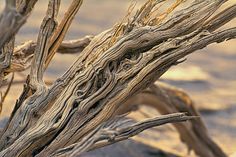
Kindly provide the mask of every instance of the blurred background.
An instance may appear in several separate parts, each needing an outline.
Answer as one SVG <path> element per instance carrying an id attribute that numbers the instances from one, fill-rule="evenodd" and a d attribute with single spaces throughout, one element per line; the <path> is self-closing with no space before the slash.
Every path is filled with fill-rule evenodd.
<path id="1" fill-rule="evenodd" d="M 213 44 L 188 56 L 187 61 L 177 66 L 173 67 L 165 74 L 161 78 L 161 80 L 175 86 L 185 90 L 195 102 L 196 106 L 199 110 L 209 130 L 209 133 L 227 154 L 231 154 L 236 151 L 236 63 L 236 39 L 219 44 Z M 66 40 L 80 38 L 86 35 L 95 35 L 111 27 L 125 16 L 128 8 L 131 2 L 130 0 L 85 0 L 71 27 L 66 37 Z M 194 156 L 194 154 L 187 155 L 187 148 L 181 143 L 175 130 L 170 124 L 165 126 L 151 129 L 133 138 L 136 140 L 152 147 L 157 147 L 165 151 L 174 153 L 183 156 Z M 17 45 L 29 40 L 36 40 L 40 24 L 45 14 L 47 4 L 47 0 L 39 0 L 35 7 L 33 12 L 28 21 L 20 30 L 16 37 L 16 41 Z M 65 54 L 67 55 L 57 54 L 46 73 L 45 80 L 52 81 L 64 73 L 69 66 L 76 60 L 76 55 Z M 5 102 L 1 116 L 1 126 L 4 124 L 22 90 L 22 84 L 13 86 Z M 142 108 L 142 112 L 140 112 L 138 119 L 157 114 L 156 112 L 147 108 Z M 62 1 L 59 19 L 61 19 L 71 0 Z M 223 8 L 236 3 L 236 0 L 231 0 L 221 7 Z M 16 74 L 15 80 L 24 80 L 24 75 L 20 74 Z M 236 26 L 236 20 L 229 22 L 226 27 L 231 27 Z M 137 0 L 137 7 L 141 5 L 146 0 Z M 4 9 L 4 1 L 0 0 L 0 10 Z"/>

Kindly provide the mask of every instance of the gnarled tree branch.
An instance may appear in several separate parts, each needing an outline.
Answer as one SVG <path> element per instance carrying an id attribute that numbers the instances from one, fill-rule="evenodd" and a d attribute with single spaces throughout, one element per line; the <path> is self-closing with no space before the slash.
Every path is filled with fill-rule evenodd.
<path id="1" fill-rule="evenodd" d="M 58 27 L 60 33 L 53 31 L 55 26 L 54 18 L 57 8 L 51 6 L 56 6 L 57 1 L 51 0 L 50 2 L 55 5 L 49 5 L 49 11 L 45 25 L 41 30 L 36 48 L 30 77 L 26 87 L 30 85 L 32 90 L 25 88 L 16 106 L 8 124 L 5 128 L 0 139 L 0 156 L 49 156 L 58 150 L 72 145 L 80 141 L 86 137 L 103 123 L 114 117 L 120 105 L 124 103 L 129 99 L 145 89 L 155 81 L 172 66 L 178 64 L 180 60 L 187 55 L 212 43 L 225 41 L 236 37 L 236 28 L 232 28 L 223 30 L 215 31 L 222 26 L 217 21 L 225 23 L 232 19 L 231 12 L 224 11 L 228 20 L 224 19 L 217 15 L 210 18 L 220 7 L 227 0 L 196 0 L 192 5 L 177 12 L 167 20 L 163 16 L 157 17 L 152 14 L 156 9 L 158 5 L 154 0 L 151 0 L 144 4 L 133 16 L 128 18 L 112 28 L 94 37 L 78 56 L 78 60 L 70 67 L 64 75 L 59 78 L 48 88 L 43 84 L 43 74 L 45 69 L 56 51 L 61 44 L 65 33 L 71 22 L 62 22 L 62 27 Z M 78 1 L 77 4 L 70 15 L 65 17 L 72 18 L 81 5 Z M 178 5 L 180 1 L 178 1 L 168 9 L 171 11 Z M 53 45 L 48 44 L 49 39 Z M 131 126 L 131 131 L 136 128 Z M 82 144 L 80 150 L 84 150 Z M 169 14 L 168 10 L 164 15 Z"/>
<path id="2" fill-rule="evenodd" d="M 140 105 L 145 105 L 150 106 L 154 108 L 162 114 L 167 114 L 179 112 L 185 112 L 189 114 L 187 115 L 194 116 L 199 116 L 199 118 L 191 120 L 187 123 L 183 123 L 173 124 L 177 130 L 180 136 L 180 139 L 187 145 L 189 150 L 193 150 L 197 155 L 202 156 L 216 157 L 217 156 L 221 157 L 225 157 L 226 155 L 217 144 L 213 141 L 209 135 L 206 127 L 197 110 L 195 109 L 194 104 L 190 97 L 186 93 L 181 90 L 165 84 L 163 83 L 157 82 L 145 90 L 129 99 L 126 103 L 121 106 L 120 107 L 116 114 L 123 114 L 129 112 L 133 109 L 138 107 Z"/>
<path id="3" fill-rule="evenodd" d="M 84 152 L 88 151 L 109 145 L 120 141 L 125 140 L 140 133 L 141 132 L 149 128 L 161 125 L 168 123 L 172 123 L 181 122 L 195 118 L 197 117 L 191 116 L 186 116 L 185 114 L 181 113 L 177 113 L 173 114 L 165 115 L 158 117 L 147 119 L 143 121 L 135 123 L 129 119 L 119 116 L 99 125 L 96 129 L 83 138 L 80 142 L 76 143 L 64 148 L 59 150 L 52 154 L 52 156 L 77 156 Z"/>

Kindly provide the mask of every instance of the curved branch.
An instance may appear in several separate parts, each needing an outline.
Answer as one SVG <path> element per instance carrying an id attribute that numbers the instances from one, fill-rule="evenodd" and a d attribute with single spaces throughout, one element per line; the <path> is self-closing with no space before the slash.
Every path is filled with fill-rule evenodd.
<path id="1" fill-rule="evenodd" d="M 147 119 L 143 121 L 135 123 L 133 122 L 129 119 L 122 117 L 117 117 L 101 124 L 96 129 L 86 136 L 79 142 L 70 146 L 64 148 L 56 151 L 56 152 L 51 155 L 53 156 L 71 156 L 69 157 L 77 156 L 84 152 L 88 151 L 102 147 L 127 139 L 138 134 L 146 129 L 158 126 L 169 123 L 183 122 L 184 121 L 190 120 L 195 118 L 197 117 L 191 116 L 186 116 L 186 114 L 182 113 L 174 113 L 176 114 L 161 115 L 163 116 Z"/>
<path id="2" fill-rule="evenodd" d="M 226 157 L 226 155 L 217 144 L 213 141 L 209 135 L 204 123 L 200 116 L 199 112 L 195 109 L 194 104 L 190 97 L 183 91 L 169 85 L 162 83 L 158 82 L 158 83 L 152 85 L 147 89 L 135 96 L 131 98 L 124 104 L 120 107 L 116 114 L 123 114 L 131 111 L 134 106 L 137 108 L 138 105 L 147 105 L 152 107 L 162 114 L 167 114 L 179 112 L 185 112 L 189 114 L 187 115 L 194 116 L 199 116 L 199 119 L 194 119 L 186 123 L 172 124 L 177 130 L 180 136 L 180 139 L 187 145 L 189 150 L 194 150 L 195 153 L 200 156 L 219 157 Z"/>
<path id="3" fill-rule="evenodd" d="M 201 0 L 197 0 L 192 5 L 177 12 L 168 20 L 159 25 L 154 23 L 150 24 L 145 20 L 156 19 L 160 17 L 152 17 L 150 13 L 156 9 L 151 0 L 143 8 L 145 11 L 145 16 L 140 16 L 142 12 L 139 12 L 129 20 L 124 21 L 110 29 L 94 37 L 88 46 L 79 54 L 78 59 L 67 71 L 65 74 L 52 84 L 44 95 L 30 99 L 22 100 L 23 104 L 16 111 L 8 125 L 2 134 L 0 141 L 0 156 L 23 156 L 27 154 L 31 154 L 41 156 L 49 156 L 58 149 L 66 147 L 79 141 L 95 129 L 102 123 L 113 117 L 120 105 L 130 98 L 148 87 L 172 66 L 178 64 L 178 60 L 195 51 L 215 42 L 221 42 L 227 39 L 231 39 L 236 37 L 236 28 L 215 32 L 210 32 L 204 28 L 206 22 L 211 16 L 225 1 L 219 0 L 210 1 Z"/>

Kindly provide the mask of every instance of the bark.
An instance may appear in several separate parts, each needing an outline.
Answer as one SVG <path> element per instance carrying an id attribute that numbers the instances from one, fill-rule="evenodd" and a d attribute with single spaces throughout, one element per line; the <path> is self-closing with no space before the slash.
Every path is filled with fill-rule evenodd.
<path id="1" fill-rule="evenodd" d="M 61 0 L 50 0 L 47 13 L 41 25 L 37 41 L 32 49 L 32 42 L 22 48 L 18 53 L 29 56 L 17 63 L 16 59 L 17 53 L 13 57 L 12 63 L 22 64 L 22 67 L 16 65 L 8 69 L 10 72 L 25 68 L 30 65 L 30 73 L 27 79 L 24 90 L 16 104 L 9 121 L 0 136 L 0 156 L 52 156 L 57 152 L 73 146 L 72 152 L 64 151 L 61 155 L 77 155 L 93 148 L 97 141 L 106 140 L 104 145 L 128 138 L 145 129 L 169 122 L 177 122 L 194 118 L 180 113 L 164 116 L 160 118 L 154 118 L 140 123 L 128 124 L 123 128 L 119 128 L 120 123 L 125 124 L 126 120 L 120 118 L 121 122 L 114 118 L 120 106 L 128 100 L 144 90 L 151 85 L 172 66 L 181 63 L 187 55 L 212 43 L 236 38 L 236 28 L 221 30 L 216 30 L 235 17 L 235 5 L 217 15 L 212 15 L 228 0 L 197 0 L 190 6 L 176 12 L 171 17 L 167 18 L 169 13 L 175 9 L 182 1 L 178 0 L 160 17 L 153 14 L 161 1 L 148 0 L 133 16 L 128 14 L 124 20 L 108 30 L 103 32 L 92 39 L 88 36 L 86 44 L 77 59 L 64 75 L 59 78 L 49 87 L 45 85 L 43 77 L 45 71 L 57 50 L 63 51 L 63 39 L 75 15 L 82 4 L 82 0 L 73 0 L 61 22 L 57 26 L 57 15 Z M 0 48 L 15 34 L 26 19 L 20 18 L 23 22 L 18 22 L 14 29 L 10 26 L 0 41 Z M 226 156 L 216 145 L 206 146 L 220 151 L 204 150 L 209 156 Z M 187 140 L 199 133 L 195 132 L 187 137 L 181 133 L 182 139 L 200 155 L 200 151 Z M 182 128 L 175 125 L 178 130 L 184 128 L 188 133 L 196 130 L 183 124 Z M 104 132 L 104 124 L 110 124 L 112 129 Z M 198 144 L 202 142 L 202 138 L 194 140 Z M 3 17 L 4 22 L 0 22 L 0 29 L 4 26 L 5 22 Z M 203 141 L 203 145 L 212 140 Z M 24 50 L 31 47 L 30 52 Z M 152 88 L 153 92 L 157 92 L 156 88 Z M 15 14 L 11 19 L 18 18 Z M 163 113 L 168 111 L 158 109 Z M 64 43 L 64 47 L 71 47 Z M 204 133 L 204 137 L 209 137 Z M 201 122 L 196 120 L 202 126 Z"/>

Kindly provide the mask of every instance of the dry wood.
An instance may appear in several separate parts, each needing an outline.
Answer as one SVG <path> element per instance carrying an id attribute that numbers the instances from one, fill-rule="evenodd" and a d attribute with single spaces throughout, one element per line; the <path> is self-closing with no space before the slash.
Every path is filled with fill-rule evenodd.
<path id="1" fill-rule="evenodd" d="M 15 36 L 14 35 L 25 22 L 27 18 L 32 10 L 37 0 L 33 0 L 29 1 L 25 0 L 17 0 L 19 1 L 12 0 L 8 0 L 10 1 L 6 1 L 6 5 L 4 10 L 0 17 L 0 30 L 1 28 L 0 37 L 1 35 L 0 44 L 0 88 L 5 82 L 5 76 L 9 74 L 10 73 L 6 70 L 11 66 L 12 57 L 14 49 Z M 3 104 L 5 99 L 1 99 L 1 104 Z M 9 87 L 10 89 L 11 84 L 10 82 Z M 4 93 L 7 94 L 7 93 L 8 92 Z M 1 94 L 2 96 L 2 91 Z"/>
<path id="2" fill-rule="evenodd" d="M 183 1 L 178 0 L 161 16 L 155 16 L 154 12 L 161 1 L 148 0 L 133 16 L 129 15 L 120 23 L 96 36 L 92 39 L 87 37 L 89 43 L 78 56 L 78 60 L 70 67 L 64 75 L 59 78 L 48 88 L 44 83 L 43 75 L 45 70 L 49 64 L 55 53 L 61 44 L 74 16 L 81 6 L 82 0 L 73 1 L 67 13 L 61 23 L 57 26 L 56 18 L 60 3 L 60 0 L 50 0 L 47 13 L 41 26 L 37 42 L 31 53 L 22 49 L 23 55 L 28 56 L 27 59 L 17 62 L 23 66 L 15 66 L 17 70 L 27 68 L 28 61 L 32 60 L 31 66 L 31 72 L 28 78 L 23 92 L 18 100 L 7 125 L 0 136 L 0 156 L 49 156 L 62 149 L 68 147 L 78 144 L 71 154 L 72 155 L 88 150 L 87 144 L 97 138 L 93 133 L 98 132 L 101 125 L 107 122 L 114 117 L 119 107 L 129 99 L 145 89 L 155 81 L 172 66 L 180 63 L 185 56 L 212 43 L 225 41 L 236 37 L 236 28 L 221 30 L 216 30 L 235 17 L 235 6 L 231 6 L 230 11 L 224 11 L 219 15 L 212 16 L 226 0 L 196 0 L 192 5 L 177 12 L 167 19 L 167 15 Z M 141 130 L 159 125 L 158 120 L 154 119 L 129 126 L 127 126 L 128 130 L 120 133 L 126 138 L 133 136 Z M 9 29 L 5 36 L 1 41 L 0 48 L 15 34 L 24 21 L 21 24 Z M 168 115 L 175 121 L 180 121 L 173 115 Z M 135 127 L 141 124 L 145 124 L 138 128 L 138 132 L 136 132 Z M 85 145 L 84 148 L 83 141 L 86 137 Z M 194 149 L 189 142 L 185 141 Z M 191 118 L 187 116 L 185 120 Z M 200 153 L 196 149 L 195 153 Z M 31 47 L 30 42 L 27 46 Z M 33 1 L 28 4 L 34 4 Z M 31 54 L 34 49 L 34 55 Z M 15 14 L 12 19 L 16 18 Z M 13 57 L 13 61 L 17 55 Z M 211 156 L 215 156 L 214 152 Z"/>
<path id="3" fill-rule="evenodd" d="M 10 64 L 12 52 L 7 52 L 4 48 L 8 50 L 9 49 L 13 49 L 14 47 L 14 36 L 20 28 L 26 21 L 26 20 L 33 8 L 37 0 L 18 0 L 16 5 L 16 0 L 7 0 L 5 8 L 0 17 L 0 30 L 1 30 L 0 34 L 1 38 L 0 40 L 1 56 L 1 64 L 5 65 L 1 67 L 1 71 L 5 68 L 9 66 L 10 66 Z"/>
<path id="4" fill-rule="evenodd" d="M 7 70 L 4 70 L 8 73 L 13 72 L 19 72 L 24 71 L 29 68 L 30 68 L 34 52 L 37 44 L 33 41 L 28 41 L 23 44 L 16 47 L 13 54 L 11 62 L 11 66 L 5 69 Z M 78 53 L 82 52 L 85 47 L 90 43 L 93 37 L 93 36 L 89 35 L 91 36 L 85 36 L 84 38 L 73 40 L 66 41 L 62 42 L 57 51 L 57 53 L 66 54 L 71 54 Z"/>
<path id="5" fill-rule="evenodd" d="M 7 69 L 6 68 L 6 72 L 18 72 L 23 71 L 28 68 L 29 68 L 31 64 L 31 60 L 36 46 L 36 43 L 32 41 L 29 41 L 15 48 L 11 65 L 12 66 Z M 71 54 L 78 53 L 82 52 L 85 47 L 89 44 L 94 37 L 94 36 L 89 35 L 79 39 L 67 41 L 62 42 L 57 51 L 57 53 L 66 54 Z M 214 31 L 221 26 L 222 26 L 231 20 L 236 16 L 235 12 L 236 8 L 236 5 L 233 5 L 228 8 L 217 14 L 214 18 L 214 19 L 215 20 L 211 19 L 206 22 L 206 27 L 208 27 L 208 31 Z"/>
<path id="6" fill-rule="evenodd" d="M 197 110 L 195 109 L 194 104 L 190 97 L 183 91 L 166 84 L 157 82 L 152 85 L 147 89 L 129 99 L 127 102 L 120 107 L 116 114 L 123 114 L 129 112 L 133 109 L 137 109 L 137 105 L 147 105 L 152 107 L 158 110 L 162 114 L 167 114 L 179 112 L 185 112 L 189 114 L 187 115 L 194 116 L 198 116 L 199 118 L 190 121 L 186 123 L 173 124 L 177 130 L 180 136 L 180 138 L 188 147 L 189 151 L 194 150 L 195 153 L 200 156 L 216 157 L 225 157 L 226 155 L 217 144 L 213 141 L 209 135 L 206 127 Z"/>
<path id="7" fill-rule="evenodd" d="M 125 118 L 122 116 L 118 116 L 114 118 L 111 120 L 105 122 L 100 125 L 90 133 L 84 137 L 81 141 L 59 150 L 53 153 L 52 156 L 77 156 L 84 152 L 102 147 L 127 139 L 133 136 L 138 134 L 144 130 L 152 127 L 162 125 L 168 123 L 180 122 L 196 118 L 195 116 L 186 116 L 185 114 L 181 113 L 176 113 L 174 114 L 164 115 L 160 117 L 151 118 L 143 121 L 141 122 L 135 123 L 129 119 Z"/>

